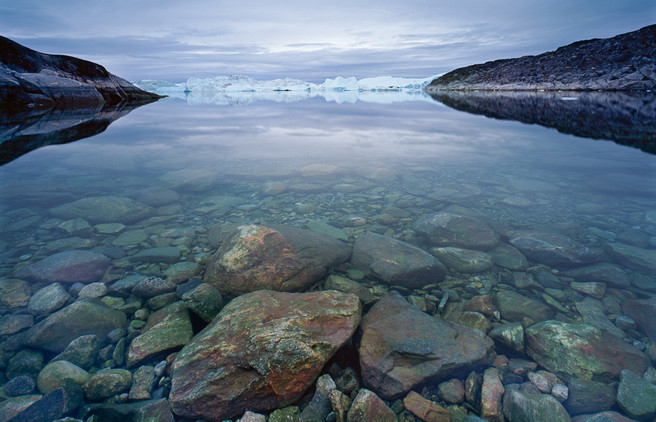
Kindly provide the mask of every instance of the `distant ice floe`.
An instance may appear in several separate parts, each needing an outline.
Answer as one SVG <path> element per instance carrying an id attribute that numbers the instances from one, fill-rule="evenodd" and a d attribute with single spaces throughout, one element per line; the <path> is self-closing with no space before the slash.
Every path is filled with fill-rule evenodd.
<path id="1" fill-rule="evenodd" d="M 326 79 L 324 83 L 318 84 L 290 78 L 269 80 L 258 80 L 242 75 L 232 75 L 209 78 L 189 78 L 186 82 L 176 83 L 165 81 L 145 80 L 132 83 L 142 89 L 162 95 L 185 100 L 190 104 L 244 105 L 258 101 L 291 102 L 300 101 L 315 97 L 323 97 L 326 101 L 340 103 L 353 103 L 360 101 L 379 103 L 391 103 L 407 101 L 433 101 L 423 90 L 425 86 L 440 75 L 424 78 L 403 78 L 387 76 L 358 79 L 354 77 L 345 78 L 340 76 L 333 79 Z"/>

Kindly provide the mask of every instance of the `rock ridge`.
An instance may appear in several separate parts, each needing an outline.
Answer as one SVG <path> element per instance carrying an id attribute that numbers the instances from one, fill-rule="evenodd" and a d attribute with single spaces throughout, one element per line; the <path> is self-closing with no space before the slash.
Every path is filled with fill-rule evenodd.
<path id="1" fill-rule="evenodd" d="M 594 39 L 576 42 L 536 56 L 526 56 L 518 58 L 497 60 L 456 69 L 432 81 L 425 89 L 429 94 L 445 90 L 631 90 L 648 90 L 656 88 L 656 25 L 651 25 L 638 30 L 606 39 Z"/>
<path id="2" fill-rule="evenodd" d="M 43 109 L 89 107 L 97 105 L 114 105 L 127 102 L 143 104 L 157 100 L 160 96 L 140 89 L 121 78 L 112 74 L 99 64 L 69 56 L 45 54 L 28 48 L 5 37 L 0 36 L 0 103 L 3 109 L 10 111 L 20 111 L 37 108 Z"/>

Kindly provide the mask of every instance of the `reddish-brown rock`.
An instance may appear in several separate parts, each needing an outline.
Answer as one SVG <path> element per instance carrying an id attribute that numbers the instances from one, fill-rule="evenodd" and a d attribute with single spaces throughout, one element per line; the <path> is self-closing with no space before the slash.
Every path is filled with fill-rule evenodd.
<path id="1" fill-rule="evenodd" d="M 424 422 L 450 422 L 451 418 L 449 412 L 438 404 L 427 399 L 412 390 L 403 400 L 404 405 L 407 410 L 411 412 Z"/>
<path id="2" fill-rule="evenodd" d="M 498 368 L 487 368 L 484 374 L 481 395 L 481 416 L 491 422 L 502 421 L 502 400 L 505 390 L 499 376 Z"/>
<path id="3" fill-rule="evenodd" d="M 385 399 L 394 399 L 425 383 L 449 379 L 455 375 L 465 375 L 480 365 L 488 361 L 493 351 L 493 341 L 480 331 L 452 322 L 432 317 L 410 304 L 399 293 L 394 292 L 388 294 L 378 301 L 363 319 L 361 326 L 362 333 L 359 349 L 363 383 Z"/>
<path id="4" fill-rule="evenodd" d="M 326 362 L 352 335 L 359 322 L 361 314 L 360 300 L 355 295 L 332 291 L 305 293 L 287 293 L 263 290 L 243 295 L 231 301 L 204 330 L 194 337 L 179 353 L 173 365 L 171 393 L 169 399 L 173 410 L 179 417 L 217 421 L 239 416 L 245 411 L 265 412 L 294 403 L 314 384 Z"/>
<path id="5" fill-rule="evenodd" d="M 219 249 L 212 257 L 204 277 L 204 281 L 215 286 L 224 294 L 235 295 L 266 289 L 280 291 L 298 291 L 308 287 L 325 275 L 327 268 L 345 262 L 350 257 L 350 247 L 345 243 L 329 236 L 298 228 L 279 226 L 275 228 L 255 225 L 240 226 L 225 239 Z"/>

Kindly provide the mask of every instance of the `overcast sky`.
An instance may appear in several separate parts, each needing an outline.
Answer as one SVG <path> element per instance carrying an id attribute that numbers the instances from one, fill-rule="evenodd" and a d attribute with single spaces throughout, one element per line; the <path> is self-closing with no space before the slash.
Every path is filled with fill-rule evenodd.
<path id="1" fill-rule="evenodd" d="M 343 76 L 369 77 L 387 75 L 413 77 L 426 77 L 462 66 L 494 59 L 541 53 L 578 40 L 610 37 L 656 23 L 656 0 L 446 0 L 230 0 L 104 0 L 0 0 L 0 33 L 38 51 L 76 56 L 102 64 L 111 72 L 130 80 L 161 79 L 179 82 L 191 76 L 202 77 L 242 73 L 262 80 L 287 76 L 319 83 L 328 77 Z"/>

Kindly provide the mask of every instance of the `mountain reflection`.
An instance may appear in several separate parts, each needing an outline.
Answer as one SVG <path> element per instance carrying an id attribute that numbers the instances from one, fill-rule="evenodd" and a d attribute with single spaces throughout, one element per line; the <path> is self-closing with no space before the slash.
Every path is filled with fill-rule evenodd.
<path id="1" fill-rule="evenodd" d="M 477 91 L 470 92 L 446 91 L 430 95 L 436 100 L 457 110 L 503 120 L 512 120 L 554 128 L 560 132 L 580 137 L 612 140 L 617 143 L 632 146 L 652 154 L 656 154 L 656 94 L 652 92 L 532 92 L 524 91 L 505 92 Z"/>
<path id="2" fill-rule="evenodd" d="M 20 112 L 0 113 L 0 166 L 6 164 L 27 153 L 43 146 L 69 143 L 101 133 L 114 121 L 124 116 L 142 104 L 125 104 L 109 107 L 63 109 L 35 110 L 31 112 Z"/>

